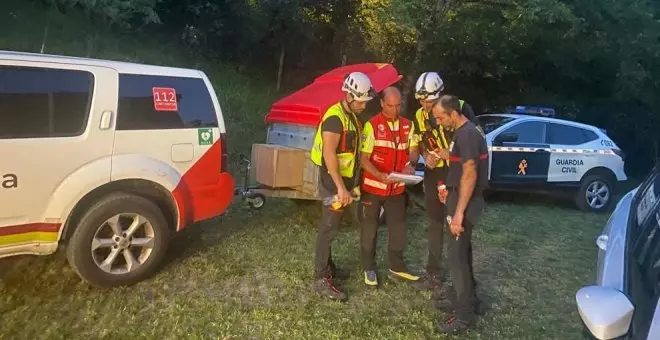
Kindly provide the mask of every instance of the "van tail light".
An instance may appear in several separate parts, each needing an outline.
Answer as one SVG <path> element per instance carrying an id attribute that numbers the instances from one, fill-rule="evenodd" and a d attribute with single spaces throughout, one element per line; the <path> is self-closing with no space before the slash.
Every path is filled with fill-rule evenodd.
<path id="1" fill-rule="evenodd" d="M 227 150 L 228 150 L 227 145 L 227 138 L 226 133 L 222 133 L 220 134 L 221 154 L 221 158 L 220 173 L 224 173 L 228 171 L 228 160 L 229 156 Z"/>
<path id="2" fill-rule="evenodd" d="M 625 155 L 622 150 L 616 149 L 612 149 L 613 152 L 617 155 L 623 159 L 621 160 L 625 160 Z"/>

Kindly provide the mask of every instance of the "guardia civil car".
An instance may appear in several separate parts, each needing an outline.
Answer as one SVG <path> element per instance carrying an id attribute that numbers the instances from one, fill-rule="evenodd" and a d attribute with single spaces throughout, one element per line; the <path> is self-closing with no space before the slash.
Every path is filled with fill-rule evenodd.
<path id="1" fill-rule="evenodd" d="M 580 209 L 587 211 L 602 211 L 608 208 L 618 184 L 627 180 L 624 168 L 624 153 L 608 136 L 604 130 L 594 126 L 566 120 L 554 118 L 555 110 L 548 108 L 517 106 L 513 111 L 497 114 L 484 114 L 477 116 L 478 123 L 485 133 L 489 152 L 489 175 L 490 191 L 514 191 L 537 192 L 556 195 L 570 195 Z M 416 173 L 423 177 L 423 159 L 420 160 Z"/>

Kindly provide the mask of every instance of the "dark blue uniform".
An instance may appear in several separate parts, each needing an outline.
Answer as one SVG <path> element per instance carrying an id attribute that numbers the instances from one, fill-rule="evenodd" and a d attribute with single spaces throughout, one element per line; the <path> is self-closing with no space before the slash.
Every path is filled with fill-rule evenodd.
<path id="1" fill-rule="evenodd" d="M 484 199 L 482 193 L 488 184 L 488 151 L 484 136 L 470 120 L 455 131 L 450 148 L 450 165 L 446 183 L 449 191 L 447 202 L 447 211 L 449 216 L 454 216 L 459 195 L 461 177 L 463 173 L 462 165 L 467 161 L 472 159 L 475 163 L 477 174 L 475 188 L 464 213 L 463 226 L 464 231 L 457 240 L 452 234 L 448 243 L 448 259 L 454 288 L 456 292 L 456 300 L 454 304 L 457 319 L 468 322 L 473 321 L 475 308 L 479 301 L 476 295 L 476 283 L 473 275 L 472 262 L 472 230 L 485 206 Z"/>

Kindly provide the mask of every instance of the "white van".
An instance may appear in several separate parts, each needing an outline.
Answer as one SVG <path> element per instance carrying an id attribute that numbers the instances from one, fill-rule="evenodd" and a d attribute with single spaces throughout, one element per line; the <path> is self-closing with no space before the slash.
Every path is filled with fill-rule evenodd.
<path id="1" fill-rule="evenodd" d="M 135 283 L 155 272 L 165 255 L 170 235 L 195 222 L 222 214 L 233 199 L 234 180 L 228 172 L 226 132 L 220 106 L 209 79 L 202 71 L 71 57 L 0 51 L 0 258 L 22 254 L 45 255 L 53 253 L 65 242 L 69 262 L 78 274 L 92 285 L 106 287 Z"/>

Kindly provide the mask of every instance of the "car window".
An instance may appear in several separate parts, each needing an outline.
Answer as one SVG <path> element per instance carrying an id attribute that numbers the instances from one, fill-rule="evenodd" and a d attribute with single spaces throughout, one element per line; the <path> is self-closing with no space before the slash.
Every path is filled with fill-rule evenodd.
<path id="1" fill-rule="evenodd" d="M 487 134 L 493 131 L 507 123 L 516 119 L 511 117 L 497 116 L 476 116 L 478 125 L 482 128 L 485 134 Z"/>
<path id="2" fill-rule="evenodd" d="M 124 74 L 119 75 L 119 100 L 117 126 L 117 130 L 138 130 L 171 129 L 210 127 L 217 127 L 218 123 L 211 97 L 204 81 L 198 78 Z"/>
<path id="3" fill-rule="evenodd" d="M 85 129 L 89 112 L 94 83 L 94 76 L 90 73 L 85 71 L 27 67 L 0 66 L 0 139 L 27 138 L 66 137 L 81 135 Z"/>
<path id="4" fill-rule="evenodd" d="M 516 143 L 524 143 L 543 144 L 545 139 L 545 123 L 541 122 L 530 121 L 526 122 L 523 122 L 513 126 L 501 133 L 504 134 L 514 133 L 518 135 L 518 139 Z"/>
<path id="5" fill-rule="evenodd" d="M 636 204 L 635 211 L 637 226 L 639 226 L 648 218 L 651 213 L 653 208 L 657 204 L 660 197 L 660 175 L 656 175 L 654 179 L 648 182 L 648 186 L 644 187 L 639 195 L 639 199 Z"/>
<path id="6" fill-rule="evenodd" d="M 598 137 L 594 132 L 581 128 L 564 124 L 552 123 L 548 123 L 547 130 L 547 143 L 551 144 L 570 145 L 577 145 L 586 143 L 597 139 Z"/>

